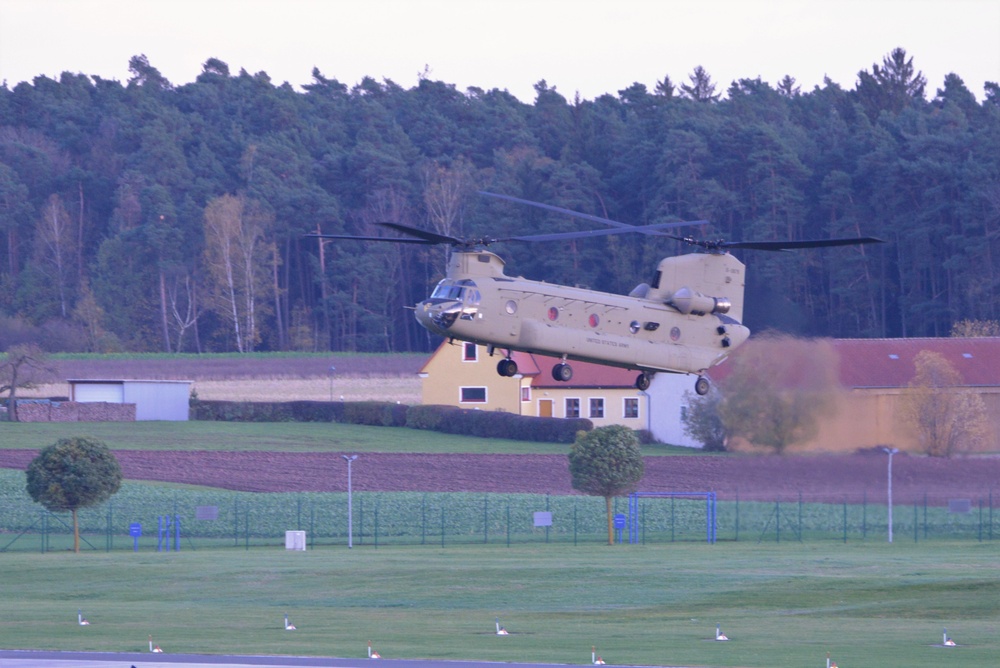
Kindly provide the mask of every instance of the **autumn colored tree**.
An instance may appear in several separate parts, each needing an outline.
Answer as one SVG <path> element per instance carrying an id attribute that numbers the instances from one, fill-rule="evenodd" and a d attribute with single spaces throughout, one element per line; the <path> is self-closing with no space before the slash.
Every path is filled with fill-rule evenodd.
<path id="1" fill-rule="evenodd" d="M 731 356 L 728 363 L 732 365 L 729 373 L 719 384 L 723 398 L 717 410 L 728 435 L 740 437 L 755 445 L 768 446 L 780 455 L 790 446 L 808 441 L 816 436 L 820 418 L 833 410 L 835 393 L 839 387 L 837 357 L 830 344 L 820 341 L 803 340 L 781 335 L 766 335 L 751 341 Z"/>
<path id="2" fill-rule="evenodd" d="M 941 354 L 930 351 L 920 351 L 915 358 L 915 375 L 902 398 L 902 412 L 906 421 L 915 431 L 922 450 L 930 456 L 949 457 L 962 451 L 974 451 L 983 444 L 989 433 L 985 404 L 980 396 L 973 390 L 965 387 L 961 375 Z"/>
<path id="3" fill-rule="evenodd" d="M 608 535 L 608 545 L 614 545 L 612 513 L 612 497 L 634 492 L 643 474 L 644 466 L 638 438 L 633 430 L 620 425 L 612 425 L 579 433 L 569 452 L 569 469 L 574 489 L 595 496 L 603 496 L 606 502 Z"/>
<path id="4" fill-rule="evenodd" d="M 266 227 L 273 221 L 258 203 L 238 196 L 225 195 L 211 201 L 205 209 L 204 217 L 206 250 L 205 261 L 209 274 L 212 305 L 219 316 L 229 322 L 238 352 L 252 352 L 261 338 L 260 320 L 267 307 L 266 295 L 270 285 L 268 272 L 270 248 L 263 240 Z"/>
<path id="5" fill-rule="evenodd" d="M 17 405 L 17 390 L 22 389 L 34 389 L 40 382 L 49 378 L 53 372 L 47 361 L 47 355 L 35 344 L 12 345 L 0 360 L 0 392 L 8 392 L 8 420 L 13 421 L 18 421 Z"/>

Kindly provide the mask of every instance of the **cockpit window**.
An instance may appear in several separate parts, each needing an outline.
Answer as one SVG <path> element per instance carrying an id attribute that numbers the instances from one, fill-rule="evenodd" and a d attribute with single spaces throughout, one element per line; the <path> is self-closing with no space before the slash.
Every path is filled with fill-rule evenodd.
<path id="1" fill-rule="evenodd" d="M 478 304 L 481 298 L 479 291 L 475 289 L 475 283 L 467 278 L 460 281 L 444 280 L 439 282 L 430 298 L 447 300 L 464 301 L 468 298 L 471 303 Z"/>
<path id="2" fill-rule="evenodd" d="M 435 299 L 462 300 L 464 293 L 464 287 L 451 281 L 441 281 L 436 287 L 431 297 Z"/>

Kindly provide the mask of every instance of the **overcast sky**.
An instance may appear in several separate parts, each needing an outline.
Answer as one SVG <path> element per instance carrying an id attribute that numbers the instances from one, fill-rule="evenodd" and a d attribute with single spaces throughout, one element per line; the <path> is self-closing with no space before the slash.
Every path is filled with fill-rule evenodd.
<path id="1" fill-rule="evenodd" d="M 565 96 L 592 99 L 639 82 L 651 88 L 667 74 L 677 85 L 701 64 L 723 92 L 735 79 L 759 77 L 775 85 L 786 73 L 796 79 L 805 93 L 828 77 L 848 89 L 855 87 L 858 70 L 868 69 L 896 47 L 903 47 L 928 79 L 927 94 L 932 98 L 948 72 L 956 72 L 981 101 L 984 81 L 1000 82 L 1000 0 L 489 0 L 0 0 L 0 81 L 11 87 L 40 75 L 57 77 L 63 70 L 127 82 L 129 57 L 142 53 L 175 86 L 194 81 L 208 57 L 226 61 L 232 73 L 265 71 L 277 85 L 286 81 L 297 87 L 310 82 L 313 68 L 352 87 L 367 75 L 412 88 L 426 67 L 431 78 L 465 88 L 506 89 L 527 103 L 534 100 L 533 84 L 543 79 Z"/>

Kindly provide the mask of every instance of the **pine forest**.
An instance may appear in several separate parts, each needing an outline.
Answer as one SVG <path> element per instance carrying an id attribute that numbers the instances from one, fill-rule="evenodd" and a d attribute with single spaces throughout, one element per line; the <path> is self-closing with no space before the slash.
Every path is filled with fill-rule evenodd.
<path id="1" fill-rule="evenodd" d="M 926 82 L 913 56 L 899 47 L 859 72 L 853 90 L 829 81 L 806 92 L 790 76 L 774 84 L 757 78 L 717 84 L 703 68 L 585 101 L 539 80 L 531 105 L 503 90 L 457 89 L 424 73 L 412 88 L 368 77 L 352 87 L 313 69 L 311 82 L 297 88 L 208 59 L 194 82 L 175 86 L 142 55 L 132 57 L 126 83 L 73 72 L 0 87 L 0 348 L 31 341 L 51 352 L 427 351 L 437 344 L 406 310 L 428 295 L 443 273 L 448 248 L 310 239 L 311 232 L 383 236 L 379 222 L 402 223 L 457 237 L 499 237 L 594 228 L 594 223 L 479 195 L 483 189 L 637 225 L 674 221 L 709 221 L 680 234 L 737 241 L 876 236 L 886 244 L 777 253 L 735 252 L 747 265 L 746 323 L 753 331 L 774 330 L 806 336 L 865 337 L 948 336 L 956 322 L 1000 320 L 1000 89 L 996 82 L 972 82 L 981 102 L 956 72 L 940 82 Z M 493 246 L 512 275 L 623 293 L 651 277 L 659 258 L 693 250 L 674 240 L 637 235 L 535 244 L 508 242 Z"/>

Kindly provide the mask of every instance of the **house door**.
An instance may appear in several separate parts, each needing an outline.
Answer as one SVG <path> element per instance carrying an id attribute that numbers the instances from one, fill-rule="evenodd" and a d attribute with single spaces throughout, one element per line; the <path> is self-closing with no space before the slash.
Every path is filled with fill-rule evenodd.
<path id="1" fill-rule="evenodd" d="M 550 399 L 540 399 L 539 402 L 539 410 L 538 417 L 553 417 L 553 406 L 554 402 Z"/>

